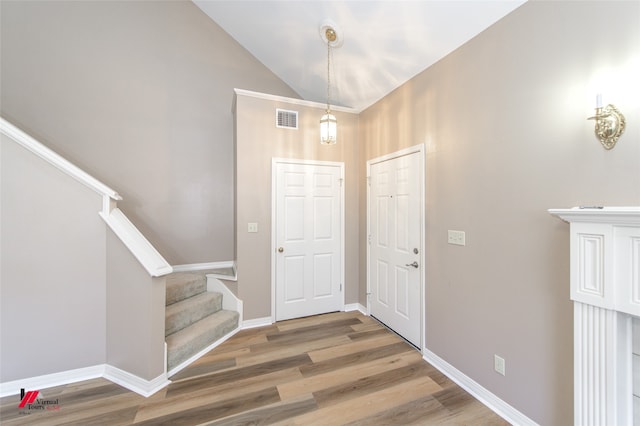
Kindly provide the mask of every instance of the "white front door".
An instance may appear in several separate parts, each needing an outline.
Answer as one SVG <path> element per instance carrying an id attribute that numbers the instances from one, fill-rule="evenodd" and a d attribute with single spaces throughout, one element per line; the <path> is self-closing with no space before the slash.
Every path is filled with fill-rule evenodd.
<path id="1" fill-rule="evenodd" d="M 422 285 L 423 281 L 422 228 L 422 152 L 413 152 L 408 154 L 369 163 L 370 190 L 368 203 L 369 215 L 369 270 L 370 314 L 395 331 L 417 347 L 422 348 Z"/>
<path id="2" fill-rule="evenodd" d="M 342 289 L 342 203 L 342 183 L 343 167 L 341 163 L 322 164 L 318 163 L 296 163 L 274 161 L 274 190 L 275 204 L 274 215 L 275 227 L 274 231 L 275 279 L 275 317 L 276 321 L 342 310 L 344 305 Z"/>

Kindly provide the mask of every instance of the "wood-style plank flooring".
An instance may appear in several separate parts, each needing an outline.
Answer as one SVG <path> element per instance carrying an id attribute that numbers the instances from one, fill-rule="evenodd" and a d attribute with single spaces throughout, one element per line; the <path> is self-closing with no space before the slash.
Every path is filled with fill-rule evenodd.
<path id="1" fill-rule="evenodd" d="M 142 397 L 104 379 L 98 379 L 42 390 L 39 398 L 58 399 L 60 410 L 20 414 L 18 395 L 0 399 L 0 423 L 6 425 L 196 425 L 509 425 L 507 423 L 423 360 L 419 352 L 372 319 L 357 312 L 329 314 L 280 322 L 269 326 L 241 331 L 196 362 L 171 378 L 171 385 L 149 398 Z"/>

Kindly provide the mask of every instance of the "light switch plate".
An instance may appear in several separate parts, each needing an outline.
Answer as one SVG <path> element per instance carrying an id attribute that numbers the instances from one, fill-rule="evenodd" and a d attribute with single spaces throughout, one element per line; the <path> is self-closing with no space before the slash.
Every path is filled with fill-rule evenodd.
<path id="1" fill-rule="evenodd" d="M 466 241 L 465 232 L 463 231 L 448 230 L 448 243 L 451 244 L 464 246 L 466 245 Z"/>
<path id="2" fill-rule="evenodd" d="M 506 376 L 506 366 L 505 359 L 497 355 L 494 355 L 494 370 L 499 374 Z"/>

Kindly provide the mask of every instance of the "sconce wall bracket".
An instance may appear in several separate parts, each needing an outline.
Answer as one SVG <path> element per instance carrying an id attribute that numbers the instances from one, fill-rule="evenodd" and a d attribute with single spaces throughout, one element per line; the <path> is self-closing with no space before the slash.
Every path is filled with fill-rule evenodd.
<path id="1" fill-rule="evenodd" d="M 595 134 L 602 144 L 605 149 L 609 150 L 613 148 L 624 131 L 626 124 L 625 116 L 613 105 L 610 104 L 603 108 L 596 108 L 596 115 L 587 119 L 595 120 Z"/>

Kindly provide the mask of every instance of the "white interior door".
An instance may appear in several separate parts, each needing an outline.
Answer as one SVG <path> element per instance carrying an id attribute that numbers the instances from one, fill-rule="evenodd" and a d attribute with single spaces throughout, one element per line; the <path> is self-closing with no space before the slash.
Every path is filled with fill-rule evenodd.
<path id="1" fill-rule="evenodd" d="M 370 314 L 395 331 L 417 347 L 422 348 L 422 287 L 423 283 L 422 246 L 422 167 L 422 152 L 414 152 L 409 154 L 370 164 L 369 221 L 369 268 Z"/>
<path id="2" fill-rule="evenodd" d="M 274 214 L 275 226 L 275 320 L 282 320 L 341 310 L 345 304 L 342 294 L 342 179 L 343 169 L 342 164 L 333 165 L 321 164 L 298 164 L 287 162 L 275 162 L 274 172 L 275 206 Z"/>

